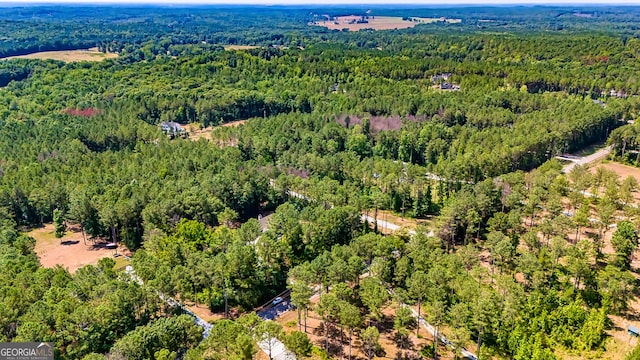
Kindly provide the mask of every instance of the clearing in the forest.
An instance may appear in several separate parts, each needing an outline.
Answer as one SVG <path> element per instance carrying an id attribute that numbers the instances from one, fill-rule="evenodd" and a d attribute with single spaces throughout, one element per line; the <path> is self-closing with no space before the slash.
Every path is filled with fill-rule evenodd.
<path id="1" fill-rule="evenodd" d="M 59 264 L 73 273 L 79 268 L 86 265 L 96 265 L 100 259 L 107 257 L 113 257 L 116 252 L 114 249 L 107 249 L 106 245 L 107 241 L 101 239 L 94 241 L 87 240 L 85 244 L 81 233 L 77 227 L 71 227 L 62 238 L 55 238 L 53 224 L 48 224 L 43 227 L 32 230 L 27 235 L 32 237 L 36 240 L 35 251 L 39 258 L 42 266 L 52 268 Z M 127 249 L 121 244 L 116 251 L 121 255 L 114 258 L 116 262 L 116 269 L 124 266 L 125 258 L 122 256 Z"/>
<path id="2" fill-rule="evenodd" d="M 106 53 L 100 52 L 96 47 L 88 49 L 69 50 L 37 52 L 25 55 L 13 56 L 2 58 L 4 60 L 20 58 L 25 59 L 57 60 L 65 62 L 92 61 L 101 61 L 112 58 L 117 58 L 119 54 L 113 53 Z"/>
<path id="3" fill-rule="evenodd" d="M 327 16 L 324 16 L 320 19 L 309 24 L 313 25 L 326 27 L 331 30 L 338 30 L 347 29 L 350 31 L 358 31 L 363 29 L 386 30 L 412 28 L 419 24 L 434 23 L 438 22 L 447 23 L 460 23 L 462 19 L 434 18 L 408 17 L 374 16 L 361 16 L 352 15 L 336 17 L 331 19 Z"/>

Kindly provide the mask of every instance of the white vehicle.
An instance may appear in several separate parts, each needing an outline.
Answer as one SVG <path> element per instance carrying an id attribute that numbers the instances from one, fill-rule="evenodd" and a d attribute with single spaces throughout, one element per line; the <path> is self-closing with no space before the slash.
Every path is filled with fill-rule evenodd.
<path id="1" fill-rule="evenodd" d="M 275 305 L 276 305 L 282 302 L 283 300 L 283 298 L 281 297 L 275 297 L 277 298 L 273 299 L 272 304 Z"/>

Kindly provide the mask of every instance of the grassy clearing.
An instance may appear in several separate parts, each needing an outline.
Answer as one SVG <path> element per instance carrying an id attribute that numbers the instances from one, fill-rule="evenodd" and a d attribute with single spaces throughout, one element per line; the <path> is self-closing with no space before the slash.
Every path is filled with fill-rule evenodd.
<path id="1" fill-rule="evenodd" d="M 114 258 L 115 262 L 114 269 L 116 271 L 122 271 L 124 270 L 126 266 L 130 265 L 130 260 L 122 256 Z"/>
<path id="2" fill-rule="evenodd" d="M 113 53 L 102 53 L 96 48 L 92 48 L 88 49 L 71 50 L 55 51 L 38 52 L 30 54 L 17 56 L 13 56 L 2 58 L 2 60 L 17 59 L 15 58 L 28 59 L 53 60 L 57 60 L 65 62 L 92 61 L 101 61 L 112 58 L 117 58 L 119 54 Z"/>
<path id="3" fill-rule="evenodd" d="M 339 30 L 348 29 L 348 31 L 358 31 L 363 29 L 386 30 L 412 28 L 419 24 L 442 22 L 453 23 L 460 23 L 462 19 L 432 18 L 428 18 L 412 17 L 404 21 L 402 17 L 380 16 L 370 16 L 366 19 L 367 23 L 357 23 L 362 20 L 361 16 L 350 15 L 352 16 L 345 16 L 337 17 L 333 20 L 324 19 L 310 23 L 310 25 L 319 26 L 323 26 L 331 30 Z"/>
<path id="4" fill-rule="evenodd" d="M 257 48 L 260 46 L 248 45 L 223 45 L 223 46 L 226 51 L 243 50 L 248 50 Z"/>

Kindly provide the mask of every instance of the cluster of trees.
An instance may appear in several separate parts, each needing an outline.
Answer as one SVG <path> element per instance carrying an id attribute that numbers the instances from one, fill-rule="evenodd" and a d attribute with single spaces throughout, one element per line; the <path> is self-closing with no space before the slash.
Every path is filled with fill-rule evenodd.
<path id="1" fill-rule="evenodd" d="M 253 309 L 282 291 L 286 284 L 286 275 L 289 268 L 314 257 L 335 245 L 347 243 L 355 236 L 363 231 L 358 212 L 354 208 L 340 207 L 329 209 L 308 207 L 301 211 L 290 203 L 285 203 L 278 208 L 269 221 L 269 230 L 263 232 L 257 220 L 251 219 L 235 230 L 222 225 L 213 230 L 208 229 L 204 223 L 182 220 L 168 236 L 159 235 L 150 237 L 145 243 L 145 250 L 138 250 L 131 261 L 138 274 L 149 285 L 170 296 L 179 294 L 181 299 L 205 304 L 213 311 L 228 311 L 228 307 L 237 307 L 246 311 Z"/>
<path id="2" fill-rule="evenodd" d="M 86 266 L 71 274 L 59 267 L 53 269 L 40 267 L 39 260 L 33 250 L 35 243 L 34 239 L 17 233 L 15 225 L 4 211 L 0 211 L 0 322 L 0 341 L 49 341 L 55 344 L 56 356 L 63 359 L 80 359 L 93 353 L 103 354 L 109 351 L 116 340 L 133 330 L 163 316 L 169 316 L 157 296 L 147 288 L 141 287 L 135 283 L 122 280 L 114 270 L 114 261 L 108 258 L 100 260 L 97 266 Z M 179 350 L 187 346 L 179 342 L 172 350 Z M 177 330 L 166 335 L 177 336 L 181 333 Z"/>
<path id="3" fill-rule="evenodd" d="M 359 334 L 367 354 L 367 340 L 383 316 L 379 310 L 392 298 L 386 289 L 393 288 L 395 301 L 414 303 L 427 320 L 437 328 L 448 327 L 446 334 L 458 349 L 474 340 L 479 356 L 501 355 L 519 359 L 554 359 L 559 348 L 577 352 L 598 351 L 603 348 L 607 330 L 611 325 L 607 315 L 625 313 L 636 285 L 629 270 L 632 253 L 639 247 L 636 225 L 628 220 L 619 222 L 611 240 L 615 254 L 602 254 L 603 236 L 608 230 L 615 212 L 624 210 L 624 218 L 633 219 L 635 210 L 624 201 L 624 189 L 637 189 L 632 180 L 626 178 L 622 184 L 610 173 L 602 170 L 592 176 L 580 167 L 567 177 L 561 176 L 559 163 L 552 162 L 529 174 L 516 173 L 472 186 L 467 185 L 443 208 L 435 238 L 428 236 L 426 229 L 420 229 L 415 236 L 402 235 L 386 236 L 367 234 L 356 238 L 348 244 L 335 247 L 311 261 L 300 264 L 289 272 L 292 301 L 298 306 L 300 327 L 304 329 L 305 315 L 311 305 L 308 298 L 316 288 L 322 293 L 314 311 L 324 319 L 324 328 L 338 328 L 345 338 L 325 339 L 325 349 L 332 341 L 348 347 L 352 334 Z M 573 217 L 563 214 L 562 198 L 568 198 L 578 209 Z M 598 230 L 585 239 L 575 235 L 576 227 Z M 599 219 L 591 221 L 592 212 L 588 210 L 585 221 L 580 214 L 591 207 L 596 208 Z M 481 220 L 479 216 L 470 221 L 468 214 L 483 211 L 488 220 Z M 403 314 L 399 311 L 395 319 L 403 324 Z M 482 250 L 489 254 L 483 261 L 479 255 Z M 594 195 L 590 199 L 584 196 L 587 189 Z M 361 277 L 362 269 L 367 266 L 366 278 Z"/>
<path id="4" fill-rule="evenodd" d="M 73 274 L 60 267 L 52 268 L 41 268 L 34 250 L 35 239 L 17 233 L 16 226 L 4 209 L 0 209 L 0 341 L 44 341 L 54 343 L 56 358 L 93 360 L 114 359 L 141 360 L 145 359 L 164 360 L 175 359 L 178 353 L 188 359 L 251 359 L 257 350 L 256 341 L 276 337 L 284 341 L 291 350 L 301 356 L 311 354 L 311 344 L 307 336 L 299 332 L 287 336 L 275 322 L 264 322 L 254 313 L 236 320 L 223 320 L 215 322 L 207 339 L 203 341 L 203 332 L 190 315 L 181 315 L 180 309 L 168 305 L 158 296 L 158 290 L 171 286 L 160 281 L 163 275 L 161 266 L 156 280 L 151 279 L 148 284 L 140 284 L 114 269 L 115 261 L 109 258 L 101 259 L 96 266 L 85 266 Z M 193 221 L 180 223 L 176 232 L 168 242 L 180 236 L 196 238 L 207 231 L 203 224 Z M 147 255 L 140 251 L 133 262 L 140 273 L 146 275 L 154 270 L 144 268 L 148 263 L 143 260 Z M 238 262 L 245 260 L 229 256 L 230 260 Z M 177 267 L 172 272 L 185 270 Z"/>
<path id="5" fill-rule="evenodd" d="M 0 57 L 27 54 L 32 52 L 97 47 L 102 51 L 119 52 L 123 51 L 135 57 L 140 50 L 152 40 L 159 41 L 157 53 L 168 51 L 171 45 L 210 43 L 208 44 L 246 44 L 277 45 L 293 43 L 303 39 L 306 34 L 321 32 L 321 28 L 311 28 L 306 25 L 307 12 L 297 9 L 282 9 L 234 7 L 195 7 L 173 8 L 158 6 L 150 7 L 128 6 L 90 6 L 73 9 L 62 6 L 9 7 L 4 7 L 0 19 L 0 27 L 3 37 L 0 46 Z"/>
<path id="6" fill-rule="evenodd" d="M 637 166 L 640 165 L 639 149 L 640 139 L 639 124 L 634 123 L 623 126 L 612 131 L 608 139 L 608 143 L 612 146 L 613 157 L 617 160 Z M 626 106 L 633 119 L 637 119 L 638 110 L 640 110 L 640 102 L 638 102 L 637 97 L 629 100 Z"/>
<path id="7" fill-rule="evenodd" d="M 219 225 L 222 214 L 230 213 L 233 221 L 256 216 L 261 209 L 274 208 L 281 201 L 269 186 L 268 179 L 249 163 L 242 163 L 242 155 L 236 148 L 216 149 L 204 143 L 186 141 L 170 142 L 158 129 L 143 122 L 130 120 L 124 113 L 108 112 L 90 118 L 52 114 L 35 121 L 9 121 L 1 127 L 0 207 L 6 208 L 14 221 L 20 226 L 35 226 L 52 220 L 55 208 L 61 211 L 64 217 L 81 225 L 89 236 L 104 236 L 125 242 L 132 250 L 140 245 L 145 229 L 160 229 L 167 232 L 183 218 L 196 219 L 210 226 Z"/>
<path id="8" fill-rule="evenodd" d="M 99 6 L 71 8 L 59 6 L 14 7 L 7 5 L 0 16 L 0 31 L 3 35 L 0 51 L 0 57 L 25 54 L 40 51 L 78 49 L 97 46 L 101 51 L 122 52 L 127 55 L 125 61 L 147 59 L 158 54 L 175 53 L 177 47 L 186 44 L 237 44 L 298 47 L 318 42 L 339 42 L 374 49 L 383 43 L 394 42 L 397 35 L 438 34 L 445 33 L 454 34 L 462 32 L 488 34 L 507 31 L 520 33 L 543 32 L 580 32 L 596 30 L 629 39 L 639 34 L 636 27 L 640 14 L 634 7 L 591 8 L 587 7 L 539 7 L 535 9 L 512 7 L 435 8 L 418 8 L 388 9 L 381 7 L 370 9 L 366 16 L 433 17 L 460 18 L 463 22 L 456 24 L 441 23 L 423 24 L 409 30 L 388 32 L 382 36 L 366 31 L 351 34 L 308 25 L 316 14 L 362 14 L 365 9 L 349 7 L 340 8 L 272 7 L 175 7 Z"/>
<path id="9" fill-rule="evenodd" d="M 610 135 L 616 157 L 638 162 L 637 125 L 621 125 L 638 114 L 638 43 L 632 38 L 608 35 L 470 34 L 434 33 L 436 24 L 399 32 L 336 33 L 317 27 L 307 28 L 309 10 L 229 9 L 212 15 L 209 9 L 115 9 L 93 8 L 73 9 L 44 7 L 31 10 L 12 8 L 0 14 L 1 55 L 98 44 L 103 51 L 121 51 L 122 58 L 93 64 L 11 60 L 0 64 L 0 341 L 53 341 L 61 359 L 99 358 L 106 353 L 128 359 L 211 358 L 250 358 L 256 351 L 255 340 L 278 337 L 299 355 L 310 352 L 304 324 L 316 288 L 322 293 L 314 311 L 323 318 L 325 330 L 337 329 L 348 347 L 358 335 L 368 357 L 375 353 L 384 315 L 379 310 L 391 300 L 413 304 L 438 329 L 454 329 L 447 334 L 458 348 L 474 340 L 481 356 L 497 355 L 519 359 L 552 359 L 555 347 L 582 353 L 603 348 L 609 315 L 624 313 L 635 286 L 629 270 L 638 241 L 633 203 L 638 184 L 631 179 L 620 181 L 601 169 L 592 176 L 581 166 L 565 177 L 552 156 L 580 148 Z M 40 268 L 32 240 L 18 231 L 56 220 L 58 233 L 64 231 L 63 219 L 79 224 L 85 236 L 111 238 L 136 251 L 131 262 L 145 285 L 136 284 L 113 271 L 113 261 L 105 260 L 71 274 L 63 269 Z M 247 312 L 288 287 L 299 312 L 299 331 L 285 336 L 277 325 L 250 316 L 218 321 L 206 341 L 192 322 L 159 302 L 158 292 L 220 311 L 233 307 Z M 418 218 L 435 217 L 435 236 L 420 228 L 415 235 L 380 236 L 361 222 L 362 213 L 376 217 L 382 208 Z M 163 121 L 214 125 L 251 118 L 241 127 L 219 127 L 211 132 L 212 141 L 167 138 L 156 125 Z M 555 13 L 540 29 L 568 24 L 589 28 L 581 18 L 543 8 L 535 11 L 539 20 Z M 449 72 L 461 91 L 434 89 L 432 76 Z M 511 25 L 484 23 L 482 10 L 459 26 L 526 27 L 520 19 Z M 410 315 L 400 307 L 396 314 L 398 339 L 406 339 Z M 623 216 L 610 240 L 616 254 L 604 254 L 604 238 L 617 216 Z M 214 43 L 266 45 L 246 51 L 225 51 Z M 265 232 L 254 218 L 266 210 L 274 212 Z M 632 10 L 613 32 L 633 32 L 626 21 L 636 17 Z M 597 21 L 607 21 L 615 10 L 602 10 Z M 501 9 L 499 15 L 514 20 L 519 15 Z M 323 348 L 339 340 L 325 335 Z"/>

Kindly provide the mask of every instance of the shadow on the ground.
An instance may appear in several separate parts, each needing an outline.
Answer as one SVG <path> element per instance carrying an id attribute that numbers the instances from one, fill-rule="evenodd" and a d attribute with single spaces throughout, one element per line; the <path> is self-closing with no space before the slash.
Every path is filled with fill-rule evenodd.
<path id="1" fill-rule="evenodd" d="M 66 246 L 79 244 L 78 243 L 81 241 L 77 240 L 66 240 L 64 241 L 63 241 L 59 244 Z"/>

